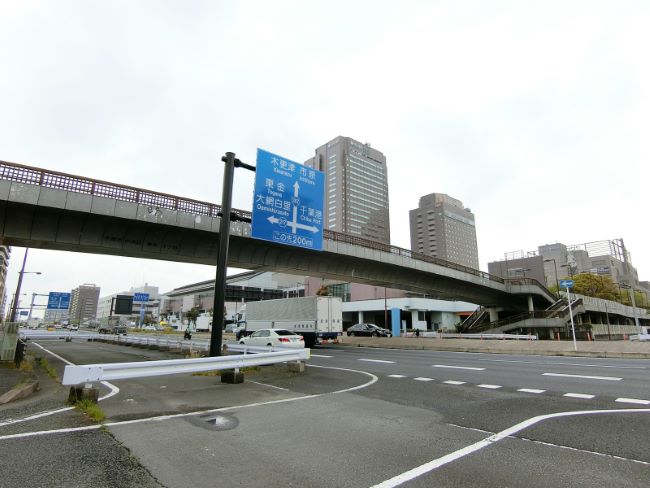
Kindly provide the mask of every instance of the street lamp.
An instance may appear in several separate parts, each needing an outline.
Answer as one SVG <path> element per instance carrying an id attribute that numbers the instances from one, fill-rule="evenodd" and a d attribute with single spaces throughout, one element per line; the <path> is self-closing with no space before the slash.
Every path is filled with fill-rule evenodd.
<path id="1" fill-rule="evenodd" d="M 634 288 L 628 284 L 622 283 L 618 285 L 623 288 L 631 290 L 630 291 L 631 301 L 633 309 L 633 313 L 635 324 L 637 331 L 637 335 L 638 333 L 640 337 L 641 331 L 640 326 L 636 310 L 635 295 Z"/>
<path id="2" fill-rule="evenodd" d="M 573 276 L 573 269 L 571 265 L 569 264 L 563 264 L 565 265 L 560 265 L 561 268 L 568 268 L 569 275 L 572 280 Z"/>
<path id="3" fill-rule="evenodd" d="M 25 271 L 25 266 L 29 248 L 26 248 L 21 269 L 19 272 L 19 277 L 16 289 L 14 302 L 12 306 L 9 322 L 15 322 L 15 320 L 18 302 L 18 298 L 20 295 L 23 277 L 24 274 L 36 274 L 40 276 L 41 272 L 35 272 Z"/>
<path id="4" fill-rule="evenodd" d="M 558 273 L 556 261 L 554 258 L 550 258 L 548 259 L 544 259 L 544 262 L 551 262 L 551 260 L 554 264 L 555 272 L 555 276 L 557 291 L 558 299 L 560 296 L 560 290 L 558 277 Z"/>

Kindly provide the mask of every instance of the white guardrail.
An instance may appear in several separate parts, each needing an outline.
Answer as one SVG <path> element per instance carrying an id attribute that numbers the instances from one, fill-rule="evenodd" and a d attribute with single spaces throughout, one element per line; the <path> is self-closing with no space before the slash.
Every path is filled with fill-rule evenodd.
<path id="1" fill-rule="evenodd" d="M 650 334 L 633 334 L 635 335 L 630 335 L 629 338 L 632 341 L 638 340 L 639 341 L 650 341 Z"/>
<path id="2" fill-rule="evenodd" d="M 303 361 L 310 358 L 310 349 L 296 349 L 276 350 L 272 352 L 261 352 L 257 354 L 244 354 L 204 358 L 150 361 L 66 366 L 62 382 L 63 385 L 76 385 L 86 383 L 167 375 L 221 370 L 225 370 L 287 362 Z"/>

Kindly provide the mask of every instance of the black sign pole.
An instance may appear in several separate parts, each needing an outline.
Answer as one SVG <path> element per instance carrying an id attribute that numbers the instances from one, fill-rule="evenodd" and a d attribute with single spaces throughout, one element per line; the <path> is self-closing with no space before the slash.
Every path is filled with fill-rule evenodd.
<path id="1" fill-rule="evenodd" d="M 235 157 L 235 153 L 228 152 L 220 159 L 225 163 L 222 196 L 221 217 L 219 236 L 219 243 L 214 294 L 212 328 L 211 332 L 209 357 L 220 356 L 222 351 L 222 342 L 224 323 L 225 290 L 226 288 L 227 268 L 231 213 L 232 209 L 232 191 L 235 167 L 241 167 L 255 172 L 255 167 L 241 162 Z"/>

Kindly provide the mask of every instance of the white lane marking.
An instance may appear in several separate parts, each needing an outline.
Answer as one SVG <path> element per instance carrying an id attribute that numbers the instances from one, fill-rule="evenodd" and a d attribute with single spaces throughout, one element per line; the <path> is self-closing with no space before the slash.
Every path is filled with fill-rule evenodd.
<path id="1" fill-rule="evenodd" d="M 249 380 L 250 383 L 257 384 L 263 386 L 281 390 L 286 391 L 290 391 L 286 388 L 280 387 L 273 385 L 263 383 Z"/>
<path id="2" fill-rule="evenodd" d="M 346 393 L 368 387 L 378 381 L 378 377 L 371 373 L 364 371 L 345 368 L 331 367 L 312 365 L 306 365 L 310 367 L 337 370 L 363 374 L 372 377 L 369 381 L 360 385 L 353 387 L 326 393 L 301 396 L 264 402 L 259 402 L 194 412 L 151 417 L 124 421 L 112 422 L 81 427 L 31 432 L 0 436 L 0 441 L 4 440 L 36 436 L 92 430 L 108 427 L 112 427 L 149 422 L 157 422 L 167 420 L 207 414 L 261 406 L 278 404 L 321 397 L 327 395 Z"/>
<path id="3" fill-rule="evenodd" d="M 618 398 L 614 401 L 622 403 L 637 404 L 646 405 L 650 405 L 650 401 L 648 400 L 637 399 L 629 398 Z"/>
<path id="4" fill-rule="evenodd" d="M 407 377 L 404 375 L 394 374 L 392 375 L 388 375 L 388 377 L 393 378 L 403 378 Z"/>
<path id="5" fill-rule="evenodd" d="M 462 385 L 466 383 L 467 382 L 462 381 L 449 380 L 445 381 L 443 383 L 451 385 Z"/>
<path id="6" fill-rule="evenodd" d="M 435 368 L 457 369 L 466 370 L 479 371 L 483 371 L 487 368 L 471 367 L 463 367 L 459 366 L 445 365 L 436 364 L 431 366 Z"/>
<path id="7" fill-rule="evenodd" d="M 539 394 L 543 393 L 547 390 L 538 389 L 534 389 L 522 388 L 523 389 L 518 389 L 517 391 L 526 393 Z"/>
<path id="8" fill-rule="evenodd" d="M 491 362 L 517 363 L 543 365 L 546 366 L 572 366 L 587 367 L 602 368 L 625 369 L 641 369 L 639 370 L 648 369 L 645 367 L 637 366 L 624 366 L 606 365 L 590 364 L 551 362 L 541 362 L 535 361 L 515 360 L 492 359 L 477 359 L 478 361 Z"/>
<path id="9" fill-rule="evenodd" d="M 433 381 L 435 380 L 433 378 L 423 377 L 417 377 L 413 379 L 415 380 L 413 381 L 420 381 L 424 382 Z"/>
<path id="10" fill-rule="evenodd" d="M 533 442 L 531 443 L 552 447 L 590 454 L 598 456 L 631 462 L 650 466 L 650 462 L 629 458 L 598 452 L 585 450 L 558 444 L 555 444 L 527 438 L 510 436 L 509 438 L 516 439 L 526 442 Z M 449 423 L 448 425 L 456 428 L 493 435 L 495 433 L 481 429 L 462 426 L 457 424 Z"/>
<path id="11" fill-rule="evenodd" d="M 17 419 L 10 419 L 0 423 L 0 427 L 24 422 L 73 410 L 75 407 L 72 406 L 38 413 L 30 416 Z M 106 381 L 99 382 L 111 390 L 110 392 L 103 396 L 98 398 L 98 401 L 102 401 L 111 397 L 120 392 L 120 389 L 114 385 Z M 56 354 L 35 342 L 31 343 L 47 353 L 67 364 L 71 365 L 75 365 L 75 364 Z"/>
<path id="12" fill-rule="evenodd" d="M 592 399 L 596 396 L 594 395 L 589 394 L 571 393 L 567 393 L 562 396 L 566 397 L 582 399 Z"/>
<path id="13" fill-rule="evenodd" d="M 491 389 L 499 389 L 503 387 L 499 385 L 484 384 L 480 384 L 476 386 L 480 388 Z"/>
<path id="14" fill-rule="evenodd" d="M 553 373 L 542 373 L 543 376 L 562 377 L 574 378 L 589 379 L 609 381 L 620 381 L 623 379 L 618 377 L 598 376 L 593 376 L 575 375 L 571 374 Z"/>
<path id="15" fill-rule="evenodd" d="M 309 355 L 312 357 L 327 358 L 331 358 L 334 356 L 329 355 L 313 354 L 313 353 Z"/>
<path id="16" fill-rule="evenodd" d="M 393 364 L 396 362 L 394 361 L 385 360 L 371 359 L 357 359 L 358 361 L 371 362 L 380 363 Z"/>
<path id="17" fill-rule="evenodd" d="M 602 414 L 625 413 L 650 413 L 650 409 L 617 409 L 615 410 L 571 411 L 537 416 L 524 421 L 478 442 L 426 463 L 373 486 L 370 488 L 392 488 L 405 483 L 430 472 L 436 469 L 482 449 L 513 435 L 537 423 L 551 419 L 572 416 Z"/>

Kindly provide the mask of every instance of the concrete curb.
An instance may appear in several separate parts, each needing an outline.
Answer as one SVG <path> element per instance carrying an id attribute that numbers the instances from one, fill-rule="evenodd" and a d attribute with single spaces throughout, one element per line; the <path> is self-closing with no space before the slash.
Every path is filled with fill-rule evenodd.
<path id="1" fill-rule="evenodd" d="M 337 347 L 358 347 L 388 349 L 413 350 L 423 350 L 455 352 L 476 353 L 501 354 L 530 355 L 575 357 L 614 358 L 619 359 L 650 359 L 650 352 L 624 351 L 581 351 L 531 349 L 516 348 L 508 349 L 494 348 L 478 345 L 470 345 L 466 347 L 455 346 L 411 344 L 392 344 L 387 341 L 380 343 L 369 343 L 353 342 L 339 343 Z"/>
<path id="2" fill-rule="evenodd" d="M 28 397 L 39 389 L 39 381 L 32 381 L 32 382 L 16 387 L 11 390 L 0 396 L 0 405 L 1 405 L 20 399 Z"/>

